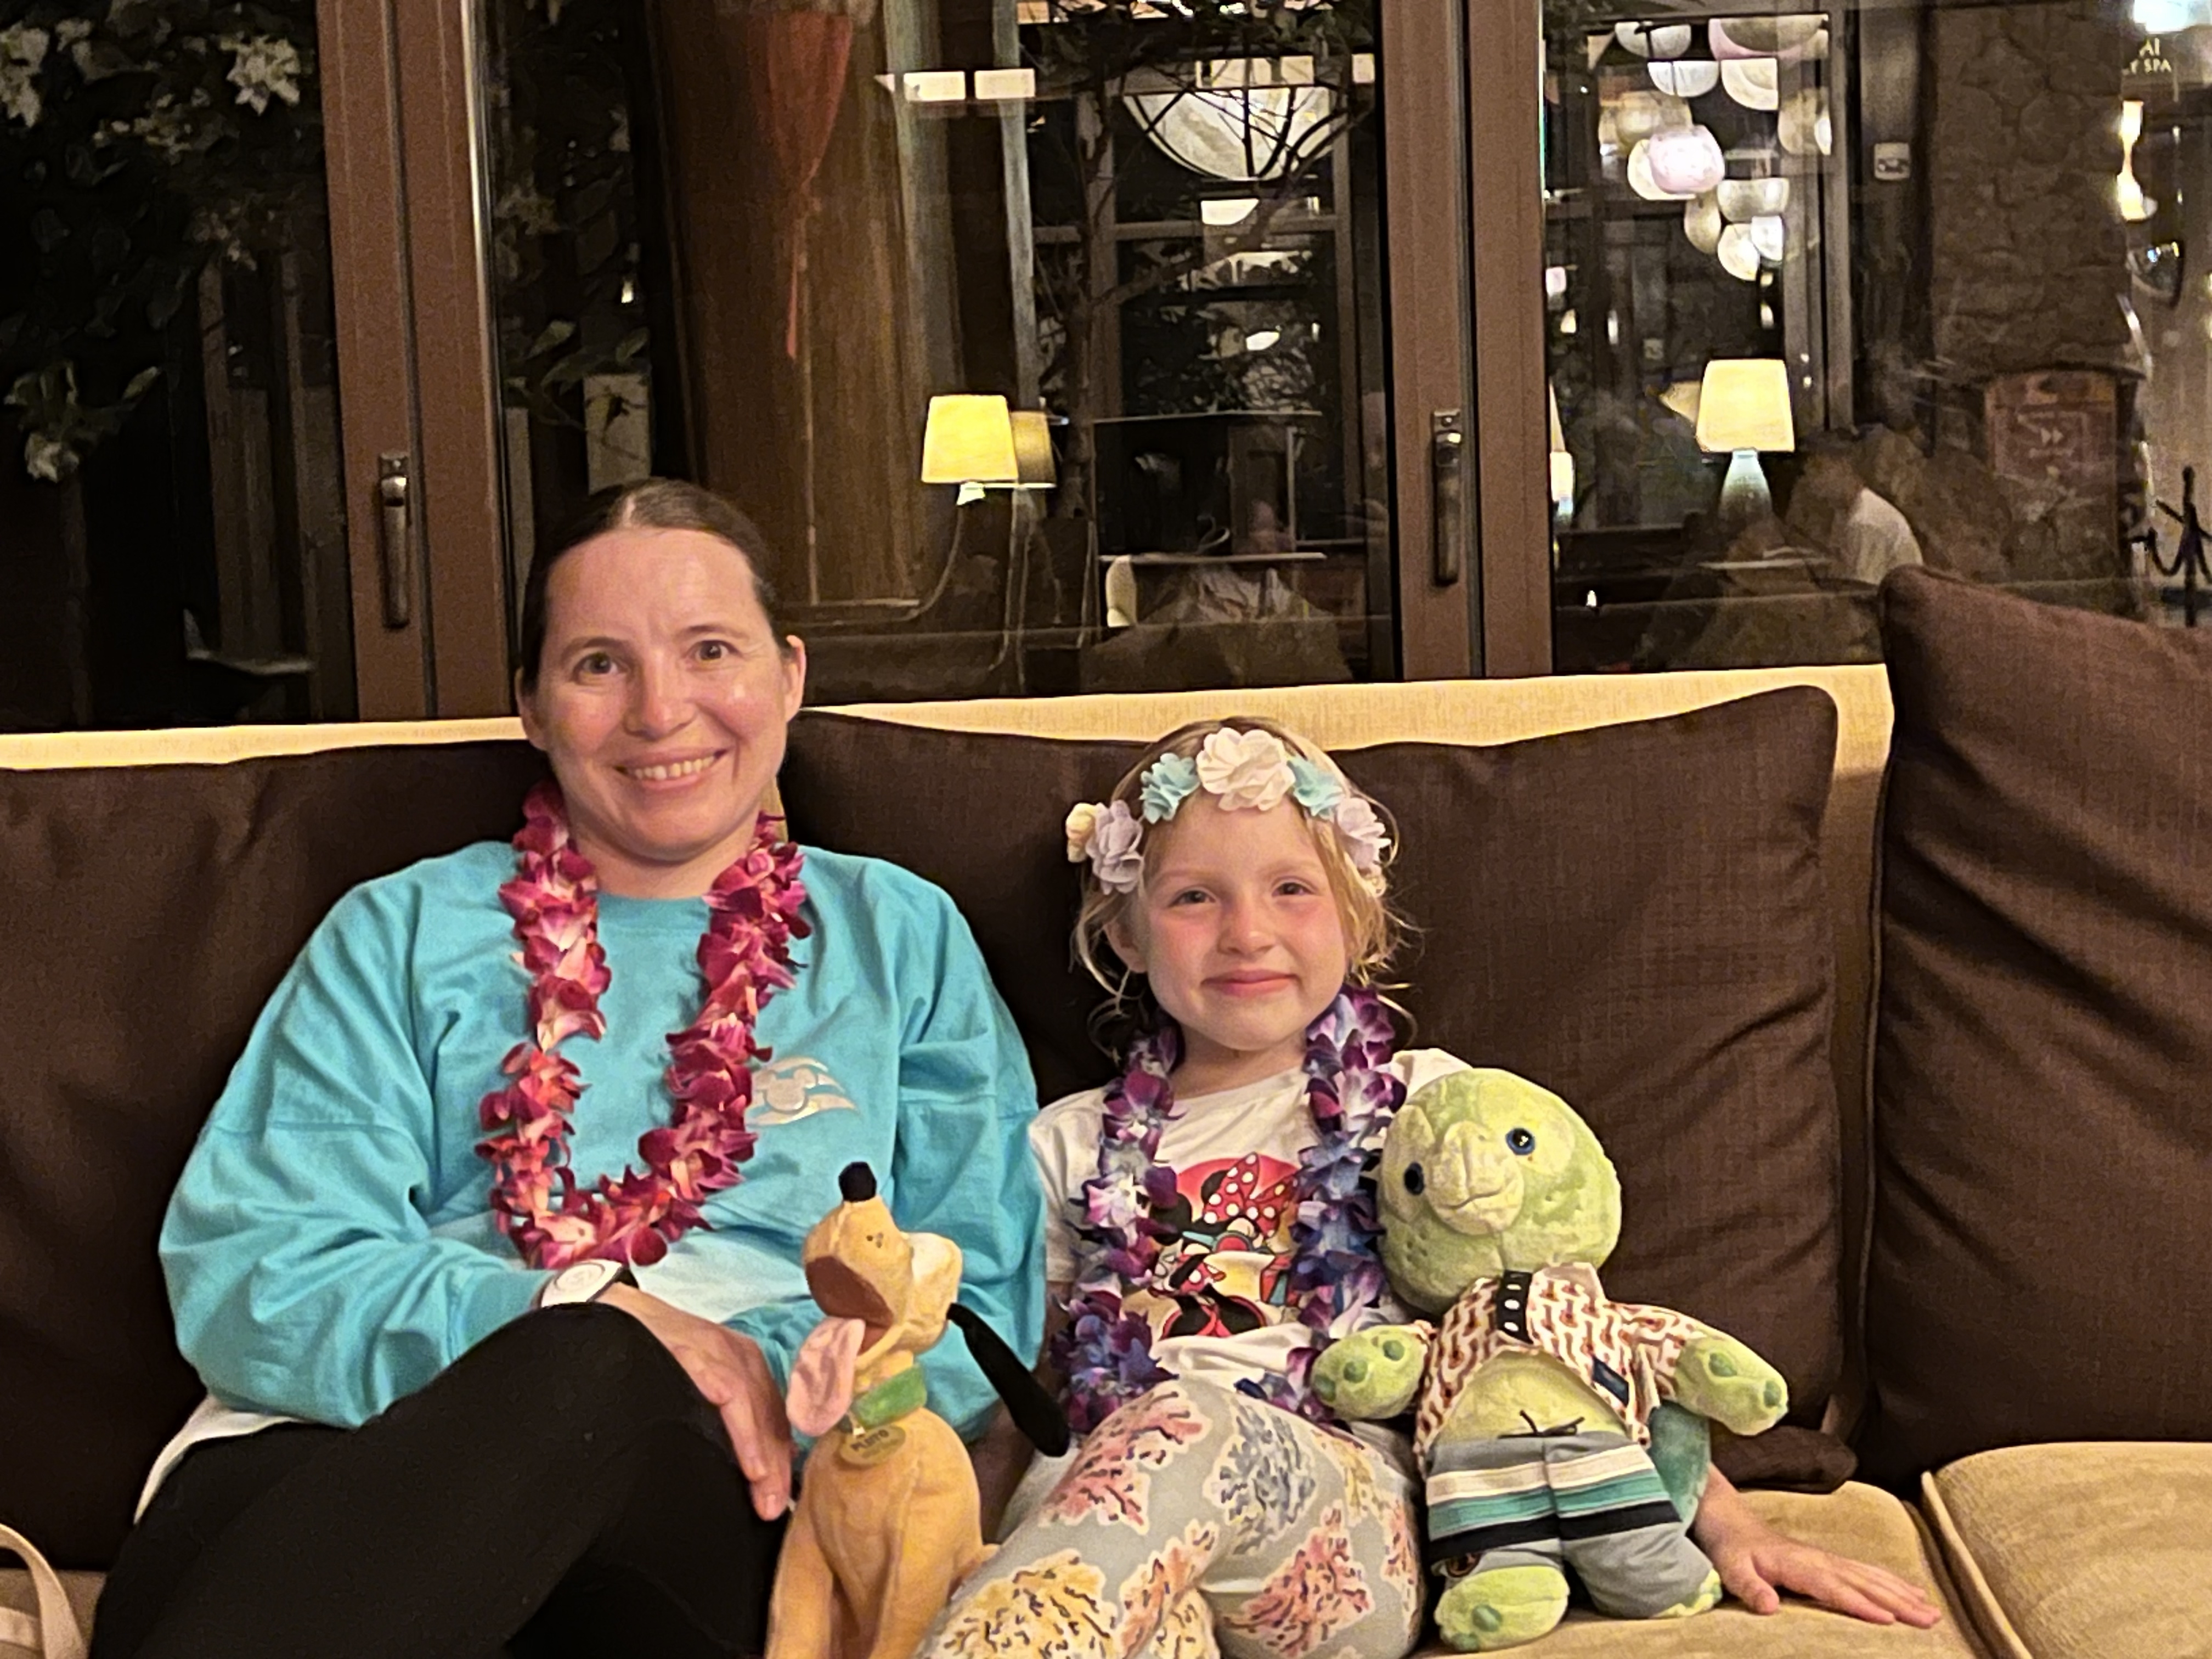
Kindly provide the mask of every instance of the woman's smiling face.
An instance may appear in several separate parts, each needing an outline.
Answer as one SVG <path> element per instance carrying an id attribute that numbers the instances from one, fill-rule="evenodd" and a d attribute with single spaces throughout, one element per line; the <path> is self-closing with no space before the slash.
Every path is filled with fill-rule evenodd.
<path id="1" fill-rule="evenodd" d="M 576 844 L 593 862 L 605 890 L 635 896 L 696 896 L 744 849 L 784 754 L 787 724 L 802 702 L 805 652 L 799 641 L 779 641 L 758 598 L 744 554 L 708 532 L 626 526 L 607 531 L 568 551 L 550 574 L 546 592 L 546 635 L 534 685 L 518 689 L 523 722 L 531 741 L 546 753 L 564 793 Z"/>

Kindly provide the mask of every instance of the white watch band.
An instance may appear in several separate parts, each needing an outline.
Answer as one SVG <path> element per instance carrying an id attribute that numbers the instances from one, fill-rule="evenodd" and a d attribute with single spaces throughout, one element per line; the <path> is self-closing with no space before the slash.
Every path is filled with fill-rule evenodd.
<path id="1" fill-rule="evenodd" d="M 634 1277 L 625 1264 L 597 1258 L 573 1264 L 558 1271 L 540 1290 L 536 1304 L 541 1308 L 583 1304 L 598 1300 L 617 1284 L 635 1284 Z"/>

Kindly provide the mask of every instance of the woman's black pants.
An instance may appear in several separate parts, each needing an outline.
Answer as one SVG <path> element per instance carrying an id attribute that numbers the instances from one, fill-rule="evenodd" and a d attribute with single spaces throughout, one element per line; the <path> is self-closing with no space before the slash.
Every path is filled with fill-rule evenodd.
<path id="1" fill-rule="evenodd" d="M 584 1305 L 537 1311 L 495 1333 L 425 1388 L 356 1431 L 294 1425 L 195 1446 L 171 1473 L 124 1546 L 99 1604 L 92 1659 L 483 1659 L 642 1653 L 677 1659 L 758 1650 L 781 1527 L 758 1519 L 718 1415 L 644 1326 L 617 1310 Z"/>

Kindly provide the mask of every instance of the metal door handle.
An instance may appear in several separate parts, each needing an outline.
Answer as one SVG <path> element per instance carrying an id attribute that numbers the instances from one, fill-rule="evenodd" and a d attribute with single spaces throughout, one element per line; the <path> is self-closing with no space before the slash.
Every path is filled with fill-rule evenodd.
<path id="1" fill-rule="evenodd" d="M 378 491 L 380 526 L 380 550 L 381 567 L 384 623 L 387 629 L 400 629 L 410 624 L 415 583 L 410 521 L 409 456 L 404 452 L 380 454 Z"/>
<path id="2" fill-rule="evenodd" d="M 1433 576 L 1437 586 L 1457 584 L 1462 574 L 1465 538 L 1465 436 L 1460 409 L 1431 412 L 1431 455 Z"/>

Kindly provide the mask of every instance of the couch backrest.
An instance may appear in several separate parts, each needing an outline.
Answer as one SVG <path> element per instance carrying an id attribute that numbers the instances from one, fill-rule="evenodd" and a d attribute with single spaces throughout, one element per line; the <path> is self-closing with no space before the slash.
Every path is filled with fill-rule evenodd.
<path id="1" fill-rule="evenodd" d="M 52 1479 L 85 1474 L 89 1498 L 27 1519 L 64 1560 L 95 1564 L 112 1545 L 144 1460 L 191 1400 L 191 1379 L 172 1350 L 142 1352 L 167 1323 L 150 1241 L 168 1186 L 258 1004 L 314 921 L 346 885 L 408 860 L 509 829 L 525 776 L 536 767 L 512 721 L 0 738 L 0 768 L 46 770 L 46 780 L 0 781 L 0 1006 L 35 1028 L 4 1065 L 21 1092 L 1 1128 L 0 1237 L 0 1327 L 15 1351 L 0 1367 L 0 1425 L 44 1411 Z M 1339 751 L 1374 750 L 1369 764 L 1415 793 L 1407 744 L 1495 744 L 1691 710 L 1790 684 L 1820 686 L 1839 711 L 1838 757 L 1820 839 L 1838 949 L 1834 1056 L 1844 1114 L 1844 1217 L 1809 1220 L 1820 1247 L 1796 1252 L 1833 1283 L 1837 1237 L 1851 1243 L 1840 1282 L 1853 1295 L 1866 1167 L 1860 1148 L 1872 825 L 1889 717 L 1880 669 L 1837 669 L 884 707 L 852 711 L 881 721 L 1067 738 L 1139 739 L 1193 718 L 1242 711 L 1278 717 Z M 1585 860 L 1609 858 L 1613 823 L 1633 837 L 1636 805 L 1670 794 L 1663 756 L 1711 753 L 1695 731 L 1641 750 L 1644 775 L 1620 781 L 1627 805 L 1607 799 L 1601 746 L 1581 745 L 1576 812 L 1608 827 L 1587 841 Z M 1735 885 L 1725 803 L 1769 799 L 1755 768 L 1739 768 L 1702 822 L 1719 825 L 1689 888 L 1715 903 Z M 1796 1346 L 1815 1409 L 1833 1383 L 1832 1334 L 1746 1332 Z M 1801 758 L 1827 728 L 1800 715 L 1716 721 L 1707 733 L 1784 730 Z M 1817 804 L 1819 777 L 1794 764 L 1790 798 Z M 1796 1001 L 1817 1034 L 1825 984 Z M 1640 1147 L 1630 1155 L 1665 1190 L 1664 1170 Z M 1820 1300 L 1802 1284 L 1782 1292 L 1798 1311 Z M 862 819 L 895 811 L 861 792 Z M 1808 848 L 1814 805 L 1807 805 L 1797 843 Z M 304 763 L 258 763 L 261 757 L 304 754 Z M 1527 1064 L 1575 1064 L 1565 1051 Z M 104 769 L 156 766 L 142 778 Z M 323 752 L 368 745 L 359 759 Z"/>
<path id="2" fill-rule="evenodd" d="M 1818 685 L 1837 702 L 1839 721 L 1832 787 L 1823 832 L 1823 858 L 1833 901 L 1838 955 L 1836 1037 L 1832 1054 L 1846 1115 L 1846 1158 L 1858 1141 L 1848 1117 L 1863 1099 L 1874 956 L 1871 929 L 1874 831 L 1893 719 L 1886 675 L 1878 665 L 1306 687 L 1267 690 L 858 705 L 840 712 L 943 729 L 1139 740 L 1186 721 L 1247 711 L 1282 720 L 1332 750 L 1410 741 L 1492 744 L 1672 714 L 1788 685 Z M 0 735 L 0 769 L 216 763 L 258 757 L 413 742 L 448 743 L 520 737 L 520 724 L 513 719 L 319 726 L 235 726 L 170 732 Z"/>

